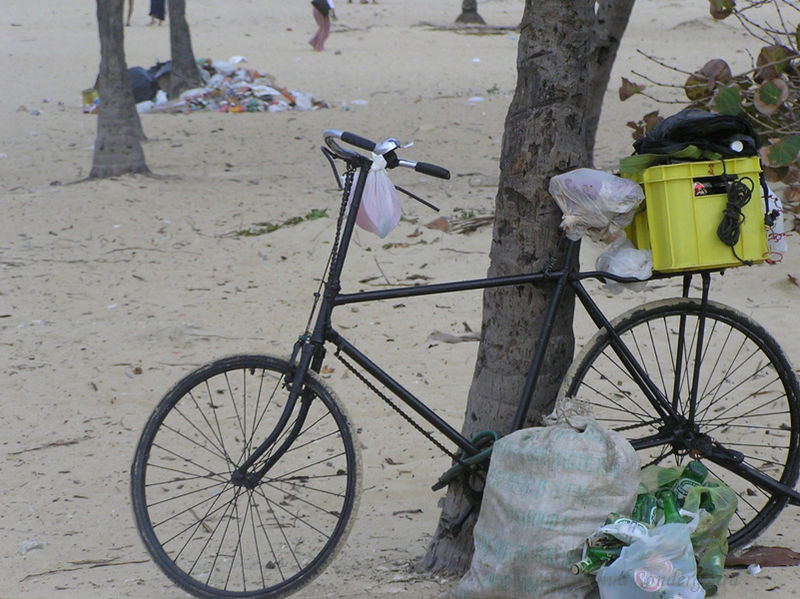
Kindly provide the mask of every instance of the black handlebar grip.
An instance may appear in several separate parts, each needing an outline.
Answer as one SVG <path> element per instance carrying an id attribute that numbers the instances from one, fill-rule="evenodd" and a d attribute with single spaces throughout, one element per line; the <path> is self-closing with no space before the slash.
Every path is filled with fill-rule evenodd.
<path id="1" fill-rule="evenodd" d="M 341 135 L 341 139 L 342 141 L 357 147 L 369 151 L 373 151 L 376 145 L 375 143 L 369 140 L 360 136 L 344 131 Z"/>
<path id="2" fill-rule="evenodd" d="M 433 164 L 421 162 L 417 162 L 414 168 L 415 171 L 431 176 L 448 180 L 450 179 L 450 173 L 448 170 Z"/>

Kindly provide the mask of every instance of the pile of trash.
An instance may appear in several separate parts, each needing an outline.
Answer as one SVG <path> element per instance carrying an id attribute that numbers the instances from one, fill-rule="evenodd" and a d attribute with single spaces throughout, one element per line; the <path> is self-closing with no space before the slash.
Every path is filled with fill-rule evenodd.
<path id="1" fill-rule="evenodd" d="M 278 86 L 271 75 L 240 66 L 248 60 L 241 56 L 235 56 L 226 61 L 207 59 L 197 59 L 204 82 L 204 87 L 187 90 L 180 97 L 171 100 L 167 98 L 171 68 L 170 62 L 158 63 L 148 69 L 133 67 L 128 70 L 129 77 L 139 113 L 189 113 L 201 110 L 220 112 L 278 112 L 290 110 L 303 111 L 330 107 L 326 101 L 315 99 L 312 94 Z M 96 94 L 88 94 L 85 90 L 83 111 L 89 113 L 96 113 L 99 103 Z"/>
<path id="2" fill-rule="evenodd" d="M 664 468 L 651 465 L 642 470 L 642 480 L 632 514 L 628 516 L 616 513 L 609 514 L 605 524 L 587 539 L 584 545 L 581 560 L 572 566 L 573 573 L 595 574 L 602 598 L 627 598 L 650 597 L 657 591 L 663 592 L 659 596 L 698 599 L 715 594 L 721 581 L 728 549 L 727 541 L 728 525 L 737 505 L 737 497 L 731 489 L 710 476 L 705 465 L 698 461 L 690 461 L 683 467 Z"/>

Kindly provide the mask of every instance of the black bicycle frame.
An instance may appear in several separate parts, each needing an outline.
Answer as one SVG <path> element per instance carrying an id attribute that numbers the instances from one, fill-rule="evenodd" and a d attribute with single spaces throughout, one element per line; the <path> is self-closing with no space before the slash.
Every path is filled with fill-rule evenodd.
<path id="1" fill-rule="evenodd" d="M 471 280 L 345 294 L 341 292 L 340 277 L 353 231 L 366 177 L 358 177 L 351 205 L 345 221 L 340 246 L 333 249 L 331 265 L 312 333 L 300 351 L 294 384 L 299 385 L 307 368 L 318 372 L 322 364 L 325 342 L 330 342 L 415 412 L 469 456 L 476 454 L 479 449 L 441 418 L 336 330 L 331 323 L 332 310 L 337 306 L 389 299 L 404 298 L 519 285 L 551 283 L 554 287 L 541 326 L 540 332 L 512 426 L 513 431 L 523 426 L 540 373 L 558 308 L 568 287 L 572 289 L 598 327 L 605 327 L 613 337 L 612 345 L 664 420 L 677 419 L 676 411 L 642 370 L 631 353 L 615 333 L 610 323 L 580 282 L 587 278 L 601 279 L 610 275 L 601 272 L 581 273 L 570 270 L 579 248 L 579 242 L 569 242 L 561 268 L 557 270 L 499 277 L 489 277 Z M 358 165 L 363 173 L 369 169 L 371 161 L 362 157 Z M 623 282 L 629 282 L 633 279 L 610 277 Z M 301 390 L 293 388 L 293 397 Z M 663 442 L 662 436 L 652 444 Z"/>
<path id="2" fill-rule="evenodd" d="M 259 480 L 290 446 L 301 429 L 310 398 L 304 391 L 303 381 L 308 370 L 320 371 L 325 355 L 325 342 L 331 343 L 460 449 L 466 457 L 476 455 L 481 450 L 441 418 L 416 396 L 332 327 L 331 317 L 334 307 L 359 303 L 510 286 L 550 284 L 554 287 L 546 308 L 531 362 L 511 429 L 515 431 L 524 425 L 543 362 L 557 312 L 568 288 L 575 294 L 596 326 L 608 332 L 611 347 L 666 425 L 655 435 L 637 440 L 638 449 L 666 444 L 676 439 L 671 425 L 681 421 L 676 404 L 669 401 L 647 375 L 583 285 L 585 279 L 611 279 L 623 283 L 636 281 L 600 271 L 580 272 L 571 269 L 579 247 L 579 242 L 568 242 L 561 268 L 531 273 L 353 293 L 341 293 L 340 278 L 354 228 L 366 177 L 357 177 L 352 200 L 341 233 L 340 243 L 332 249 L 331 264 L 312 331 L 297 343 L 293 357 L 296 367 L 287 384 L 290 388 L 289 399 L 279 423 L 273 432 L 237 471 L 237 475 L 253 482 Z M 280 445 L 257 472 L 247 474 L 247 470 L 271 447 L 282 434 L 298 398 L 301 398 L 301 411 L 295 423 Z M 742 474 L 754 483 L 791 496 L 798 495 L 795 491 L 747 468 Z M 683 295 L 688 296 L 691 273 L 654 273 L 653 279 L 684 276 Z M 697 272 L 703 279 L 702 306 L 706 305 L 711 271 Z M 351 161 L 365 174 L 372 162 L 363 156 Z M 697 371 L 692 388 L 690 418 L 694 416 Z M 697 347 L 702 347 L 704 320 L 701 315 L 698 333 L 700 337 Z M 680 369 L 684 347 L 678 349 L 676 367 Z M 734 462 L 733 456 L 716 456 L 716 461 Z M 685 327 L 685 317 L 681 317 L 680 326 Z M 673 402 L 677 401 L 677 393 L 673 393 Z"/>

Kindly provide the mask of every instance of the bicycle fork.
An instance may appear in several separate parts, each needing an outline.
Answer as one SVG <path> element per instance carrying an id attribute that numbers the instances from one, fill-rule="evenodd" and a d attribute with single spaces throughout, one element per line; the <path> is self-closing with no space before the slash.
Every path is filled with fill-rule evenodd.
<path id="1" fill-rule="evenodd" d="M 285 453 L 298 437 L 305 422 L 310 406 L 312 398 L 310 392 L 304 389 L 305 374 L 312 365 L 312 359 L 317 353 L 313 345 L 302 337 L 296 344 L 290 361 L 294 364 L 298 350 L 301 355 L 298 366 L 291 374 L 287 374 L 283 384 L 289 387 L 289 393 L 287 402 L 277 424 L 269 435 L 231 475 L 231 482 L 237 486 L 243 486 L 248 489 L 254 489 L 270 469 Z M 260 458 L 275 445 L 284 433 L 299 398 L 300 408 L 295 421 L 285 438 L 258 470 L 249 471 Z"/>

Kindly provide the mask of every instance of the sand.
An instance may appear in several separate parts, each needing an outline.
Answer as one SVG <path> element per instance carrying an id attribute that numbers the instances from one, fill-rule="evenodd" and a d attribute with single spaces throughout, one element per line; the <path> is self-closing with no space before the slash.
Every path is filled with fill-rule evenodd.
<path id="1" fill-rule="evenodd" d="M 339 196 L 319 148 L 324 128 L 346 129 L 373 139 L 394 136 L 415 144 L 404 156 L 443 165 L 454 173 L 447 183 L 405 171 L 392 179 L 438 205 L 445 217 L 491 214 L 496 189 L 503 122 L 513 88 L 521 3 L 510 0 L 480 1 L 481 14 L 500 30 L 494 35 L 468 35 L 422 24 L 451 24 L 461 2 L 381 0 L 378 5 L 337 2 L 338 17 L 324 53 L 314 53 L 306 42 L 315 29 L 308 3 L 189 1 L 187 14 L 196 57 L 247 56 L 248 66 L 273 75 L 279 84 L 329 101 L 331 109 L 267 114 L 143 114 L 146 159 L 155 175 L 76 183 L 89 172 L 97 118 L 80 111 L 81 90 L 92 85 L 100 58 L 94 2 L 6 0 L 0 22 L 4 84 L 0 90 L 0 198 L 4 215 L 0 223 L 0 365 L 2 376 L 0 597 L 184 597 L 148 558 L 133 523 L 128 491 L 130 462 L 144 421 L 165 391 L 188 371 L 217 357 L 244 352 L 286 354 L 304 323 L 331 239 L 333 218 L 321 218 L 251 238 L 234 234 L 262 222 L 279 222 L 323 208 L 333 215 Z M 332 567 L 297 597 L 436 597 L 453 583 L 445 579 L 411 575 L 406 564 L 423 554 L 438 516 L 438 494 L 429 489 L 448 461 L 332 361 L 327 378 L 354 414 L 364 452 L 364 493 L 353 534 Z M 440 342 L 431 333 L 459 334 L 480 328 L 480 294 L 387 303 L 342 312 L 339 319 L 360 346 L 459 427 L 478 344 Z M 620 104 L 614 86 L 633 69 L 651 69 L 636 48 L 691 68 L 714 47 L 739 48 L 748 40 L 730 25 L 708 21 L 704 2 L 639 0 L 605 99 L 595 166 L 610 170 L 631 150 L 627 122 L 654 108 L 673 112 L 642 97 Z M 371 289 L 415 281 L 439 282 L 483 274 L 488 264 L 489 226 L 465 235 L 424 228 L 437 214 L 409 200 L 402 225 L 385 240 L 360 231 L 351 253 L 345 289 Z M 800 339 L 795 310 L 800 292 L 788 276 L 800 277 L 800 245 L 796 235 L 782 264 L 731 271 L 713 286 L 714 296 L 750 314 L 771 331 L 797 363 Z M 799 578 L 797 568 L 769 568 L 756 575 L 728 570 L 719 597 L 793 597 Z M 126 33 L 127 66 L 145 66 L 169 58 L 168 27 L 148 27 L 147 4 L 139 0 Z M 759 542 L 800 550 L 797 508 L 787 508 Z M 676 290 L 659 285 L 640 295 L 597 293 L 612 315 Z M 584 317 L 576 317 L 578 343 L 591 336 Z M 741 48 L 735 53 L 745 66 L 749 57 Z M 587 264 L 598 250 L 586 244 Z"/>

